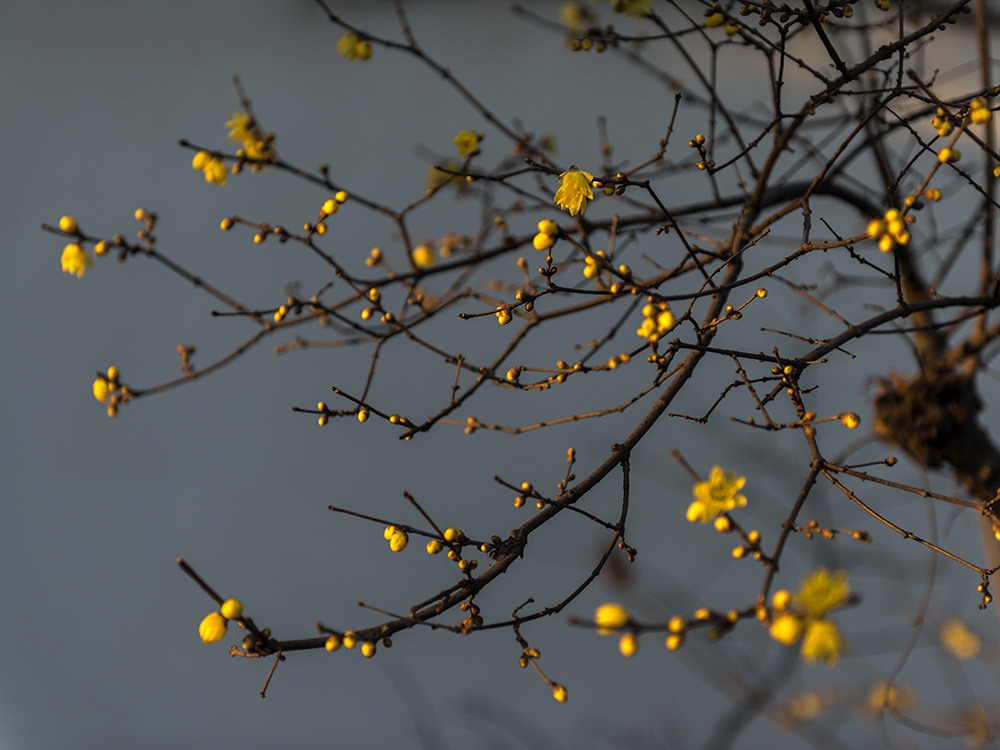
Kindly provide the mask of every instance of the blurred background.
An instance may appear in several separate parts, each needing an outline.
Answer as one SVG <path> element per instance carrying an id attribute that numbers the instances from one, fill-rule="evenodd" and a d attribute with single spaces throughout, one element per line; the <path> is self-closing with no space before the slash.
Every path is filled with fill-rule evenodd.
<path id="1" fill-rule="evenodd" d="M 809 457 L 793 434 L 761 440 L 728 419 L 752 415 L 752 403 L 728 401 L 709 425 L 662 419 L 633 456 L 631 542 L 640 552 L 636 565 L 618 564 L 560 615 L 523 628 L 549 677 L 568 686 L 570 701 L 559 705 L 534 671 L 518 669 L 519 646 L 508 630 L 463 637 L 422 629 L 401 633 L 370 662 L 354 652 L 292 654 L 276 671 L 264 701 L 257 696 L 272 662 L 230 658 L 224 644 L 203 645 L 196 626 L 214 606 L 174 564 L 181 555 L 223 596 L 239 598 L 254 621 L 283 639 L 312 637 L 317 620 L 339 629 L 361 629 L 383 620 L 356 602 L 400 613 L 455 581 L 453 566 L 424 554 L 416 538 L 402 555 L 390 553 L 379 526 L 326 511 L 329 504 L 420 525 L 401 493 L 410 491 L 439 523 L 481 538 L 506 533 L 529 516 L 492 477 L 554 490 L 573 446 L 584 477 L 630 432 L 644 410 L 516 436 L 444 426 L 404 444 L 385 422 L 334 421 L 322 429 L 291 406 L 344 408 L 329 387 L 357 394 L 365 381 L 369 350 L 346 348 L 274 354 L 272 337 L 217 374 L 125 407 L 112 421 L 90 394 L 95 373 L 115 364 L 126 382 L 142 389 L 180 375 L 177 344 L 195 346 L 198 367 L 223 356 L 255 331 L 244 320 L 210 317 L 220 304 L 141 256 L 120 264 L 107 255 L 80 279 L 59 272 L 63 240 L 37 228 L 72 214 L 88 234 L 134 236 L 136 207 L 157 212 L 158 250 L 252 308 L 275 307 L 297 282 L 307 297 L 328 280 L 327 268 L 295 244 L 253 243 L 251 230 L 218 231 L 225 215 L 297 227 L 314 219 L 326 193 L 278 171 L 232 176 L 224 187 L 206 184 L 178 139 L 230 151 L 224 124 L 239 105 L 230 77 L 239 73 L 263 128 L 275 131 L 281 157 L 313 172 L 321 162 L 347 191 L 399 208 L 423 196 L 426 167 L 453 155 L 452 137 L 463 128 L 483 131 L 485 164 L 503 159 L 511 146 L 434 73 L 400 53 L 377 47 L 370 61 L 349 63 L 334 48 L 342 33 L 313 2 L 13 2 L 0 11 L 0 142 L 4 143 L 0 211 L 7 238 L 0 277 L 0 330 L 3 346 L 0 561 L 0 632 L 8 645 L 0 678 L 0 748 L 667 747 L 846 746 L 872 726 L 850 726 L 870 686 L 895 667 L 931 579 L 937 584 L 930 620 L 975 612 L 974 582 L 865 521 L 828 491 L 818 492 L 815 518 L 873 530 L 880 545 L 794 543 L 785 588 L 816 563 L 849 568 L 864 605 L 838 617 L 853 649 L 837 670 L 804 667 L 751 622 L 718 646 L 696 637 L 676 655 L 648 636 L 637 658 L 622 659 L 614 640 L 566 624 L 566 615 L 589 617 L 604 600 L 623 601 L 641 618 L 659 622 L 701 606 L 745 606 L 759 587 L 760 569 L 731 560 L 727 539 L 683 520 L 692 484 L 669 454 L 677 446 L 703 477 L 717 463 L 748 476 L 746 520 L 768 538 L 797 492 Z M 583 167 L 600 162 L 598 117 L 605 114 L 616 157 L 637 163 L 654 153 L 674 107 L 673 91 L 620 56 L 569 52 L 560 32 L 501 2 L 407 2 L 416 39 L 505 122 L 557 136 L 559 162 Z M 562 516 L 533 539 L 529 557 L 479 598 L 487 622 L 505 618 L 529 596 L 544 605 L 561 601 L 592 569 L 608 540 L 588 523 Z M 491 389 L 459 417 L 516 425 L 613 404 L 645 375 L 635 371 L 534 395 Z M 455 369 L 414 349 L 395 345 L 384 352 L 371 400 L 418 422 L 447 402 Z M 867 419 L 874 375 L 913 368 L 903 343 L 883 338 L 851 349 L 868 363 L 832 362 L 824 375 L 837 386 L 815 396 L 829 414 L 852 409 Z M 921 699 L 957 706 L 993 684 L 991 666 L 944 669 L 929 626 L 901 675 L 920 687 Z M 771 296 L 725 344 L 766 351 L 788 339 L 743 340 L 794 320 L 822 336 L 838 325 L 776 283 Z M 358 267 L 372 246 L 399 250 L 393 224 L 349 201 L 329 222 L 327 251 Z M 731 696 L 755 691 L 789 700 L 809 689 L 830 711 L 790 731 L 741 708 Z M 414 217 L 410 228 L 419 238 L 478 231 L 480 205 L 443 195 Z M 517 363 L 551 366 L 608 326 L 599 314 L 527 343 Z M 897 518 L 939 529 L 949 543 L 978 550 L 972 519 L 885 493 Z M 442 348 L 494 351 L 511 335 L 488 316 L 475 323 L 448 318 L 431 330 Z M 734 49 L 719 74 L 720 93 L 735 111 L 767 113 L 751 69 Z M 402 38 L 391 3 L 333 3 L 353 25 L 395 39 Z M 671 411 L 701 416 L 735 375 L 729 368 L 694 384 Z M 682 106 L 675 128 L 675 159 L 688 158 L 686 140 L 706 128 L 703 108 Z M 588 496 L 587 510 L 616 519 L 620 474 Z M 864 436 L 868 425 L 829 440 L 873 461 L 889 454 Z M 944 75 L 959 84 L 968 37 L 942 45 Z M 679 203 L 708 192 L 690 171 L 662 193 Z M 676 53 L 650 46 L 648 58 L 683 81 L 691 76 Z M 823 278 L 822 258 L 790 271 L 797 280 Z M 780 259 L 801 230 L 792 224 L 768 252 Z M 828 217 L 851 235 L 863 220 L 831 208 Z M 531 13 L 558 21 L 558 3 L 534 2 Z M 785 95 L 795 97 L 816 85 L 792 74 Z M 992 641 L 996 622 L 991 613 L 971 622 Z M 620 28 L 639 24 L 600 8 Z M 531 231 L 541 214 L 525 216 L 518 232 Z M 952 491 L 947 478 L 929 479 L 936 491 Z M 895 480 L 925 481 L 902 466 Z M 496 271 L 510 276 L 514 258 L 504 258 Z M 837 302 L 861 305 L 849 290 Z"/>

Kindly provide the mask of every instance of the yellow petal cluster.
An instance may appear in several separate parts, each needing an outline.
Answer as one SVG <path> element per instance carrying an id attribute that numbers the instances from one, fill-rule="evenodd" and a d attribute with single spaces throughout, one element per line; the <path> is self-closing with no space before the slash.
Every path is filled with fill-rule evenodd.
<path id="1" fill-rule="evenodd" d="M 692 490 L 696 499 L 687 509 L 687 519 L 692 522 L 708 523 L 721 514 L 747 505 L 747 498 L 738 491 L 746 484 L 746 478 L 738 475 L 735 471 L 725 470 L 718 466 L 712 468 L 708 480 L 696 484 Z"/>
<path id="2" fill-rule="evenodd" d="M 78 277 L 82 277 L 87 269 L 93 266 L 93 261 L 83 248 L 77 243 L 70 243 L 65 246 L 61 258 L 62 272 L 73 274 Z"/>
<path id="3" fill-rule="evenodd" d="M 562 173 L 559 178 L 561 184 L 554 197 L 554 201 L 561 208 L 568 211 L 572 215 L 581 215 L 585 212 L 588 200 L 592 200 L 594 196 L 592 189 L 593 175 L 587 172 L 579 170 L 572 170 Z"/>
<path id="4" fill-rule="evenodd" d="M 484 134 L 469 130 L 461 130 L 453 140 L 453 142 L 456 147 L 459 156 L 474 155 L 479 152 L 478 144 L 484 138 Z"/>

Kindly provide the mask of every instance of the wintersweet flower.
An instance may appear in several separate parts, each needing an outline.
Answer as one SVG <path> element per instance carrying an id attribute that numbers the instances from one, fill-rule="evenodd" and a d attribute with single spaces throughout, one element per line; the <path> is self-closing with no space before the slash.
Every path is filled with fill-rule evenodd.
<path id="1" fill-rule="evenodd" d="M 950 619 L 943 624 L 939 632 L 939 639 L 944 648 L 957 658 L 964 660 L 974 657 L 979 653 L 982 641 L 979 635 L 969 630 L 961 620 L 955 619 Z"/>
<path id="2" fill-rule="evenodd" d="M 483 138 L 483 134 L 470 130 L 463 130 L 452 140 L 457 149 L 458 156 L 473 155 L 478 152 L 478 147 L 479 141 Z"/>
<path id="3" fill-rule="evenodd" d="M 341 37 L 336 46 L 337 51 L 352 62 L 357 59 L 368 60 L 371 56 L 371 45 L 369 41 L 360 37 L 356 32 L 349 31 Z"/>
<path id="4" fill-rule="evenodd" d="M 205 151 L 200 151 L 193 157 L 192 164 L 192 168 L 204 171 L 206 183 L 217 183 L 221 185 L 225 184 L 227 177 L 227 170 L 223 161 Z"/>
<path id="5" fill-rule="evenodd" d="M 826 568 L 820 568 L 805 577 L 798 592 L 793 597 L 795 607 L 807 615 L 816 618 L 821 618 L 829 612 L 846 604 L 850 591 L 847 572 L 839 571 L 831 574 Z"/>
<path id="6" fill-rule="evenodd" d="M 554 202 L 574 216 L 583 214 L 586 209 L 588 200 L 592 200 L 594 196 L 591 185 L 594 178 L 592 174 L 579 170 L 571 170 L 561 174 L 559 179 L 561 185 L 554 197 Z"/>
<path id="7" fill-rule="evenodd" d="M 711 471 L 708 481 L 697 483 L 692 490 L 696 500 L 688 507 L 687 516 L 689 521 L 707 523 L 719 515 L 739 507 L 744 507 L 747 503 L 746 496 L 737 493 L 746 483 L 745 477 L 738 476 L 735 471 L 724 471 L 720 466 L 714 466 Z"/>
<path id="8" fill-rule="evenodd" d="M 72 274 L 78 277 L 82 277 L 87 269 L 93 266 L 93 261 L 82 247 L 76 243 L 71 243 L 66 245 L 62 254 L 61 259 L 62 268 L 63 272 Z"/>
<path id="9" fill-rule="evenodd" d="M 244 143 L 253 137 L 251 126 L 251 118 L 245 112 L 236 111 L 230 120 L 225 123 L 226 127 L 230 129 L 228 135 L 229 139 L 236 143 Z"/>
<path id="10" fill-rule="evenodd" d="M 227 619 L 235 620 L 241 617 L 243 610 L 242 603 L 234 599 L 229 599 L 224 602 L 221 607 L 221 615 Z"/>
<path id="11" fill-rule="evenodd" d="M 841 655 L 847 650 L 847 645 L 836 623 L 831 620 L 819 619 L 809 623 L 806 630 L 801 651 L 801 657 L 811 664 L 821 660 L 829 667 L 835 666 Z"/>
<path id="12" fill-rule="evenodd" d="M 224 616 L 218 612 L 212 612 L 203 619 L 199 627 L 199 634 L 203 642 L 210 643 L 220 640 L 225 636 L 227 628 L 227 621 Z"/>

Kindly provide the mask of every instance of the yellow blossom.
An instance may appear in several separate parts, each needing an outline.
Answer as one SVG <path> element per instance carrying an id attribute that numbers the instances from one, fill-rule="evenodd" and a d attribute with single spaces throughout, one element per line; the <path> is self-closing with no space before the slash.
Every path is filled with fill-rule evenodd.
<path id="1" fill-rule="evenodd" d="M 707 523 L 722 513 L 747 505 L 747 498 L 738 492 L 746 483 L 745 477 L 738 476 L 735 471 L 725 471 L 716 465 L 711 471 L 709 479 L 694 486 L 693 493 L 696 499 L 688 508 L 687 517 L 689 521 Z"/>
<path id="2" fill-rule="evenodd" d="M 564 685 L 556 684 L 553 687 L 553 697 L 559 702 L 566 702 L 568 697 L 568 692 Z"/>
<path id="3" fill-rule="evenodd" d="M 59 221 L 59 228 L 64 232 L 68 234 L 76 234 L 78 231 L 78 224 L 75 218 L 71 216 L 62 216 Z"/>
<path id="4" fill-rule="evenodd" d="M 360 37 L 356 32 L 348 31 L 341 38 L 337 43 L 336 48 L 339 53 L 353 62 L 356 59 L 368 60 L 371 56 L 371 45 L 369 41 Z"/>
<path id="5" fill-rule="evenodd" d="M 981 640 L 980 636 L 969 630 L 961 620 L 955 619 L 949 619 L 940 627 L 939 636 L 941 644 L 952 654 L 960 659 L 968 659 L 978 655 L 981 645 Z"/>
<path id="6" fill-rule="evenodd" d="M 844 605 L 848 598 L 850 591 L 847 572 L 839 571 L 831 574 L 826 568 L 820 568 L 804 577 L 798 592 L 794 596 L 794 603 L 797 609 L 814 618 L 819 618 L 831 611 Z"/>
<path id="7" fill-rule="evenodd" d="M 223 161 L 205 151 L 200 151 L 193 157 L 192 164 L 193 169 L 204 171 L 206 183 L 217 183 L 221 185 L 225 184 L 227 177 L 227 171 Z"/>
<path id="8" fill-rule="evenodd" d="M 71 243 L 66 245 L 62 254 L 61 259 L 62 268 L 63 272 L 73 274 L 78 277 L 82 277 L 87 269 L 93 266 L 93 261 L 82 247 L 76 243 Z"/>
<path id="9" fill-rule="evenodd" d="M 585 213 L 588 200 L 592 200 L 594 196 L 591 186 L 593 175 L 587 172 L 579 170 L 571 170 L 560 175 L 560 186 L 554 197 L 554 202 L 574 216 Z"/>
<path id="10" fill-rule="evenodd" d="M 230 129 L 228 135 L 229 139 L 237 143 L 244 143 L 252 137 L 251 128 L 251 118 L 244 112 L 237 111 L 233 113 L 232 118 L 224 124 Z"/>
<path id="11" fill-rule="evenodd" d="M 463 130 L 452 140 L 457 149 L 458 156 L 473 155 L 478 152 L 478 145 L 483 136 L 482 134 L 471 130 Z"/>
<path id="12" fill-rule="evenodd" d="M 218 612 L 212 612 L 203 619 L 199 627 L 199 634 L 203 642 L 210 643 L 220 640 L 225 636 L 227 628 L 227 620 Z"/>
<path id="13" fill-rule="evenodd" d="M 708 28 L 715 28 L 724 24 L 726 20 L 724 15 L 720 12 L 713 12 L 705 18 L 705 26 Z"/>
<path id="14" fill-rule="evenodd" d="M 224 602 L 221 607 L 221 613 L 224 618 L 231 620 L 235 620 L 241 617 L 243 609 L 241 602 L 234 599 L 229 599 Z"/>
<path id="15" fill-rule="evenodd" d="M 597 626 L 597 633 L 603 635 L 608 635 L 622 628 L 630 620 L 630 614 L 626 608 L 621 605 L 614 603 L 606 603 L 596 609 L 594 619 Z"/>
<path id="16" fill-rule="evenodd" d="M 840 655 L 846 651 L 847 645 L 836 623 L 831 620 L 819 619 L 808 623 L 802 646 L 801 655 L 809 664 L 821 660 L 829 667 L 834 666 L 839 659 Z"/>

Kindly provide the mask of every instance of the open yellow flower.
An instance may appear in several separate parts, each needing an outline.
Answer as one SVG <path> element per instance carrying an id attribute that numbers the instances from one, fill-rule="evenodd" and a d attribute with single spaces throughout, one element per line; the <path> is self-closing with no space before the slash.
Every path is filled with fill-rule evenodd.
<path id="1" fill-rule="evenodd" d="M 847 650 L 847 645 L 835 621 L 820 618 L 809 623 L 806 630 L 800 655 L 810 664 L 821 660 L 829 667 L 835 666 L 841 655 Z"/>
<path id="2" fill-rule="evenodd" d="M 583 214 L 586 209 L 588 200 L 592 200 L 594 196 L 591 185 L 594 178 L 592 174 L 579 170 L 571 170 L 560 175 L 560 186 L 554 197 L 554 202 L 574 216 Z"/>
<path id="3" fill-rule="evenodd" d="M 798 592 L 794 596 L 794 603 L 796 608 L 812 618 L 818 618 L 822 617 L 832 610 L 839 608 L 845 603 L 850 593 L 847 572 L 839 571 L 831 574 L 826 568 L 819 568 L 805 577 Z"/>
<path id="4" fill-rule="evenodd" d="M 457 148 L 457 152 L 459 156 L 463 156 L 476 153 L 478 150 L 478 145 L 482 135 L 472 130 L 463 130 L 452 140 Z"/>
<path id="5" fill-rule="evenodd" d="M 745 477 L 738 476 L 735 471 L 725 471 L 716 465 L 711 471 L 709 479 L 694 486 L 693 493 L 696 499 L 688 508 L 687 517 L 689 521 L 707 523 L 722 513 L 747 505 L 746 496 L 737 493 L 746 483 Z"/>
<path id="6" fill-rule="evenodd" d="M 93 261 L 82 247 L 76 243 L 71 243 L 66 245 L 62 254 L 61 259 L 62 268 L 63 272 L 73 274 L 78 277 L 82 277 L 87 269 L 93 266 Z"/>

